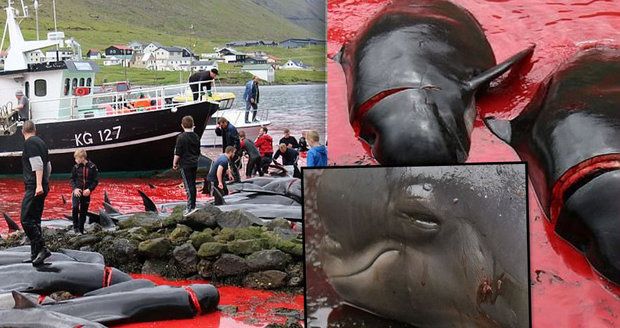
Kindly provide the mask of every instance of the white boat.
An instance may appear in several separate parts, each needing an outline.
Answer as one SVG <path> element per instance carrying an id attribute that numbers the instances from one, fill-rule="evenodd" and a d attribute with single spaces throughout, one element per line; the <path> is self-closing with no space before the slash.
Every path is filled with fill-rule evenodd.
<path id="1" fill-rule="evenodd" d="M 208 121 L 201 139 L 201 146 L 206 147 L 222 147 L 221 136 L 215 135 L 215 130 L 217 126 L 217 122 L 220 117 L 224 117 L 237 128 L 238 132 L 244 131 L 248 140 L 256 140 L 260 127 L 269 126 L 272 122 L 268 119 L 269 115 L 268 108 L 264 109 L 259 107 L 255 122 L 245 123 L 245 108 L 233 108 L 235 99 L 235 94 L 231 92 L 220 92 L 214 87 L 212 96 L 207 99 L 219 103 L 219 109 L 210 117 Z M 191 91 L 186 91 L 185 95 L 173 98 L 176 101 L 183 101 L 191 97 Z"/>

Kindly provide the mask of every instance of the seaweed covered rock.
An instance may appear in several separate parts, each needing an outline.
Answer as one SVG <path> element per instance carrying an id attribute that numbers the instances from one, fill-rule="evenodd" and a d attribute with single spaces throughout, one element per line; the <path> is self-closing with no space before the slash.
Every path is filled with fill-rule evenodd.
<path id="1" fill-rule="evenodd" d="M 227 212 L 223 212 L 216 217 L 217 225 L 223 228 L 239 228 L 248 227 L 254 224 L 262 225 L 262 221 L 257 217 L 253 214 L 242 210 L 234 210 Z"/>
<path id="2" fill-rule="evenodd" d="M 226 244 L 215 242 L 205 242 L 207 243 L 203 243 L 197 253 L 199 257 L 203 258 L 207 258 L 217 256 L 223 253 L 226 248 Z"/>
<path id="3" fill-rule="evenodd" d="M 120 221 L 118 225 L 120 229 L 126 229 L 134 227 L 141 227 L 149 231 L 157 230 L 157 229 L 175 226 L 176 224 L 175 220 L 170 217 L 166 217 L 162 218 L 157 213 L 151 212 L 147 212 L 145 213 L 138 213 L 133 215 L 125 220 Z"/>
<path id="4" fill-rule="evenodd" d="M 178 220 L 178 222 L 186 225 L 196 230 L 201 230 L 205 228 L 213 228 L 217 226 L 217 216 L 223 212 L 220 209 L 211 204 L 208 204 L 204 207 L 199 209 L 195 212 L 190 215 L 186 216 L 182 216 Z"/>
<path id="5" fill-rule="evenodd" d="M 193 274 L 197 272 L 197 267 L 198 259 L 196 250 L 191 243 L 186 243 L 182 245 L 175 247 L 172 254 L 178 265 L 179 269 L 183 274 L 188 275 Z"/>
<path id="6" fill-rule="evenodd" d="M 257 251 L 246 257 L 246 259 L 248 266 L 251 271 L 260 271 L 274 269 L 279 270 L 283 270 L 286 266 L 292 260 L 291 256 L 279 250 L 264 250 L 260 251 Z"/>
<path id="7" fill-rule="evenodd" d="M 190 235 L 190 239 L 192 244 L 194 248 L 199 249 L 203 243 L 208 242 L 212 242 L 216 240 L 213 236 L 214 232 L 211 228 L 207 228 L 202 231 L 195 231 Z"/>
<path id="8" fill-rule="evenodd" d="M 193 231 L 191 228 L 185 225 L 181 224 L 177 224 L 176 228 L 169 234 L 169 237 L 173 244 L 178 245 L 182 244 L 189 239 L 190 236 Z"/>
<path id="9" fill-rule="evenodd" d="M 241 255 L 247 255 L 259 251 L 263 248 L 263 244 L 265 244 L 262 239 L 254 239 L 244 240 L 238 239 L 240 240 L 234 240 L 228 243 L 227 246 L 229 252 L 234 254 Z"/>
<path id="10" fill-rule="evenodd" d="M 142 242 L 138 245 L 138 249 L 140 253 L 148 257 L 164 257 L 170 249 L 172 245 L 168 239 L 162 237 L 162 238 L 151 239 Z"/>
<path id="11" fill-rule="evenodd" d="M 219 278 L 222 277 L 239 276 L 243 275 L 248 272 L 248 267 L 246 261 L 241 257 L 231 254 L 224 254 L 213 263 L 212 270 L 214 276 Z"/>

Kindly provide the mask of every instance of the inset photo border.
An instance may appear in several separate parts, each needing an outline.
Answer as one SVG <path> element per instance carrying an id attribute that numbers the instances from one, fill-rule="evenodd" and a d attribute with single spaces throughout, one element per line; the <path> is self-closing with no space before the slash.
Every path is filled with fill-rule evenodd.
<path id="1" fill-rule="evenodd" d="M 369 166 L 333 167 L 303 170 L 305 271 L 306 275 L 306 327 L 442 327 L 454 326 L 475 327 L 531 327 L 527 163 L 487 163 L 425 167 L 387 167 Z"/>

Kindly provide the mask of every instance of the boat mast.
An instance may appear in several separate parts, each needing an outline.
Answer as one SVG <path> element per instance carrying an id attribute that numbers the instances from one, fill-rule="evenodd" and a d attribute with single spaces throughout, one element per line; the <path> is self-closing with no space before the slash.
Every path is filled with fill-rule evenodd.
<path id="1" fill-rule="evenodd" d="M 35 14 L 36 32 L 37 40 L 40 40 L 39 33 L 39 26 L 38 13 L 38 9 L 39 5 L 38 0 L 34 0 L 34 4 L 33 5 L 35 10 Z"/>

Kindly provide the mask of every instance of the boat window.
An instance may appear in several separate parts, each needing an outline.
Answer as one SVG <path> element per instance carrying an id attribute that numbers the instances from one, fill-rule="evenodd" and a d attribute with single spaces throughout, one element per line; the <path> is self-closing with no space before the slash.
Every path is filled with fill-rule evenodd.
<path id="1" fill-rule="evenodd" d="M 72 82 L 71 93 L 74 94 L 74 91 L 77 86 L 77 82 L 78 82 L 77 78 L 73 78 Z"/>
<path id="2" fill-rule="evenodd" d="M 46 96 L 47 92 L 46 87 L 46 80 L 42 79 L 38 79 L 34 81 L 35 93 L 35 95 L 39 97 L 43 97 Z"/>
<path id="3" fill-rule="evenodd" d="M 84 78 L 80 78 L 79 82 L 79 86 L 84 86 L 85 80 Z"/>
<path id="4" fill-rule="evenodd" d="M 89 86 L 90 88 L 92 81 L 92 79 L 91 78 L 87 78 L 86 82 L 86 86 Z"/>
<path id="5" fill-rule="evenodd" d="M 64 94 L 66 97 L 69 93 L 70 87 L 70 79 L 68 78 L 66 78 L 64 84 Z"/>

